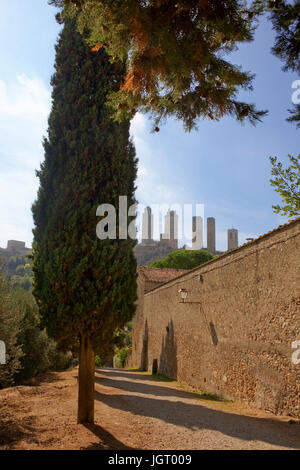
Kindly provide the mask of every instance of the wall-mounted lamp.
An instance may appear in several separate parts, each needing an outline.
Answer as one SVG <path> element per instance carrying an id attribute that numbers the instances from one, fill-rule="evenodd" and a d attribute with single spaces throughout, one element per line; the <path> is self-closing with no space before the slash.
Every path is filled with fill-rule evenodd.
<path id="1" fill-rule="evenodd" d="M 180 294 L 181 300 L 184 303 L 188 295 L 188 291 L 185 289 L 181 289 L 177 292 Z"/>
<path id="2" fill-rule="evenodd" d="M 181 303 L 192 304 L 201 304 L 201 302 L 194 302 L 186 301 L 186 299 L 188 295 L 188 291 L 185 289 L 181 289 L 177 292 L 179 293 L 181 299 Z"/>
<path id="3" fill-rule="evenodd" d="M 200 309 L 199 309 L 203 316 L 205 320 L 206 325 L 210 334 L 211 335 L 214 346 L 218 346 L 218 338 L 215 327 L 212 321 L 208 325 L 208 322 L 205 313 L 203 309 L 202 302 L 198 301 L 199 302 L 191 301 L 185 301 L 188 296 L 189 292 L 185 289 L 183 288 L 178 291 L 178 292 L 180 296 L 181 300 L 179 303 L 192 304 L 196 304 L 201 305 Z"/>

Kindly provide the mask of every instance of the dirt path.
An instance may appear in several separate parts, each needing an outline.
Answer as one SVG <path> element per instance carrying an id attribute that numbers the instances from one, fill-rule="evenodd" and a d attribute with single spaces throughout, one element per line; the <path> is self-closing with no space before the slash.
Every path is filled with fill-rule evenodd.
<path id="1" fill-rule="evenodd" d="M 288 418 L 279 418 L 242 405 L 200 399 L 197 395 L 178 389 L 176 383 L 158 381 L 147 375 L 136 372 L 107 369 L 97 370 L 96 376 L 95 411 L 96 424 L 92 426 L 76 425 L 77 369 L 62 373 L 46 375 L 36 386 L 17 387 L 0 391 L 0 449 L 182 449 L 300 449 L 300 423 L 290 424 Z"/>

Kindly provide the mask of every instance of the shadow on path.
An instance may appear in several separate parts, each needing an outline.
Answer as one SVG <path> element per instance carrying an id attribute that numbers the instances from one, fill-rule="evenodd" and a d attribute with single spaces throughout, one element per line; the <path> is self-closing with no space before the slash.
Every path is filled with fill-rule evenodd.
<path id="1" fill-rule="evenodd" d="M 203 430 L 210 430 L 219 432 L 230 437 L 247 441 L 259 441 L 278 446 L 300 449 L 299 424 L 292 425 L 278 421 L 274 419 L 250 417 L 208 408 L 199 403 L 188 403 L 187 400 L 191 400 L 191 395 L 177 390 L 135 382 L 135 375 L 140 381 L 141 375 L 121 371 L 114 375 L 133 379 L 131 382 L 111 379 L 100 379 L 99 383 L 107 386 L 125 390 L 134 394 L 120 394 L 112 395 L 95 392 L 95 398 L 110 407 L 141 416 L 159 419 L 169 424 L 184 427 L 192 431 Z M 155 395 L 154 398 L 139 396 L 133 393 L 146 393 Z M 178 400 L 168 400 L 167 396 L 178 398 Z M 163 396 L 164 398 L 155 398 L 155 396 Z M 114 372 L 110 372 L 112 377 Z"/>
<path id="2" fill-rule="evenodd" d="M 133 450 L 133 448 L 125 445 L 125 444 L 118 440 L 111 434 L 106 430 L 100 426 L 96 424 L 85 424 L 84 427 L 93 433 L 101 442 L 92 444 L 86 448 L 81 450 Z"/>
<path id="3" fill-rule="evenodd" d="M 111 369 L 107 368 L 103 369 L 96 368 L 95 371 L 100 374 L 104 376 L 115 378 L 116 377 L 124 378 L 132 380 L 136 380 L 145 381 L 154 380 L 153 376 L 149 375 L 143 375 L 143 372 L 139 369 L 126 370 L 122 369 Z"/>
<path id="4" fill-rule="evenodd" d="M 127 380 L 121 380 L 110 378 L 104 377 L 100 377 L 95 374 L 95 381 L 97 384 L 105 386 L 123 390 L 127 392 L 137 392 L 143 394 L 148 394 L 158 396 L 165 396 L 183 398 L 190 399 L 194 399 L 201 398 L 201 392 L 196 397 L 196 393 L 181 391 L 180 390 L 166 386 L 159 385 L 159 381 L 152 385 L 153 384 L 135 382 Z M 210 399 L 205 396 L 202 398 Z M 151 375 L 149 379 L 151 381 Z"/>
<path id="5" fill-rule="evenodd" d="M 3 422 L 0 418 L 0 448 L 3 447 L 8 449 L 16 447 L 19 442 L 25 439 L 29 442 L 35 442 L 36 438 L 37 431 L 35 427 L 35 417 L 27 417 L 25 416 L 17 422 L 10 422 L 12 421 Z"/>

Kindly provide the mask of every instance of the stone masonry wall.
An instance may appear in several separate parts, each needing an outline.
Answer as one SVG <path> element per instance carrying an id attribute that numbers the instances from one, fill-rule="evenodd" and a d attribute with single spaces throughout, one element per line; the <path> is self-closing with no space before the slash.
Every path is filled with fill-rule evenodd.
<path id="1" fill-rule="evenodd" d="M 239 400 L 274 413 L 300 417 L 300 366 L 297 351 L 292 348 L 292 343 L 300 339 L 300 219 L 205 264 L 198 268 L 143 295 L 141 288 L 138 308 L 134 324 L 132 364 L 151 371 L 154 359 L 158 360 L 158 369 L 161 373 L 211 393 L 231 399 Z M 181 287 L 189 291 L 187 301 L 200 303 L 180 303 L 178 291 Z"/>

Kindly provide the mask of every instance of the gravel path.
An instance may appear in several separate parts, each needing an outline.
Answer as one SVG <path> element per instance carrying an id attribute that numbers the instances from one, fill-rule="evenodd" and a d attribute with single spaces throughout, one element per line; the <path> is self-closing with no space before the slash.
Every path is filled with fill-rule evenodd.
<path id="1" fill-rule="evenodd" d="M 178 389 L 171 383 L 152 381 L 150 377 L 136 372 L 115 370 L 99 370 L 96 377 L 96 399 L 110 410 L 112 421 L 118 420 L 120 426 L 129 427 L 129 435 L 123 438 L 127 445 L 143 449 L 270 449 L 300 449 L 300 423 L 290 425 L 287 418 L 279 418 L 261 411 L 252 409 L 244 405 L 204 400 L 199 399 L 196 395 Z"/>
<path id="2" fill-rule="evenodd" d="M 290 424 L 287 417 L 278 417 L 238 404 L 204 400 L 195 394 L 179 389 L 175 382 L 162 382 L 140 372 L 109 369 L 97 369 L 96 374 L 95 407 L 95 425 L 90 426 L 76 425 L 77 399 L 77 370 L 73 369 L 66 372 L 46 375 L 33 385 L 0 390 L 0 449 L 115 449 L 155 449 L 159 450 L 204 449 L 300 449 L 300 422 Z"/>

